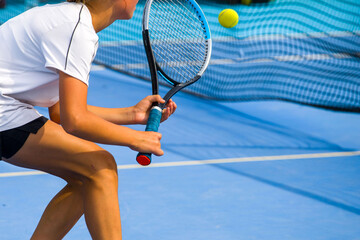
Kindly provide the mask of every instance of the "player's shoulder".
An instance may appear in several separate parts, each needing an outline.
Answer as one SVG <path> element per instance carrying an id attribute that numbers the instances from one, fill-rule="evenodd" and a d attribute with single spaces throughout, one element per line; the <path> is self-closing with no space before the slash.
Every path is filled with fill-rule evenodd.
<path id="1" fill-rule="evenodd" d="M 52 32 L 73 32 L 75 28 L 79 32 L 82 28 L 84 33 L 92 35 L 96 34 L 93 29 L 91 15 L 87 7 L 83 4 L 78 3 L 62 2 L 64 3 L 53 4 L 49 4 L 39 7 L 34 8 L 32 11 L 29 11 L 29 15 L 28 17 L 31 23 L 30 28 L 36 28 L 36 32 L 41 32 L 45 34 Z"/>
<path id="2" fill-rule="evenodd" d="M 29 18 L 29 17 L 33 18 L 37 16 L 39 17 L 44 16 L 53 16 L 54 20 L 58 15 L 71 16 L 74 12 L 78 11 L 79 7 L 81 7 L 76 4 L 68 3 L 69 2 L 65 2 L 61 3 L 53 4 L 48 4 L 40 6 L 35 7 L 28 10 L 21 14 L 22 17 Z"/>
<path id="3" fill-rule="evenodd" d="M 68 23 L 76 23 L 80 21 L 86 24 L 91 24 L 91 16 L 89 11 L 84 4 L 77 3 L 63 2 L 61 3 L 53 4 L 49 4 L 33 8 L 29 10 L 22 14 L 22 18 L 31 21 L 33 25 L 37 22 L 43 27 L 50 27 L 48 26 L 54 27 Z"/>

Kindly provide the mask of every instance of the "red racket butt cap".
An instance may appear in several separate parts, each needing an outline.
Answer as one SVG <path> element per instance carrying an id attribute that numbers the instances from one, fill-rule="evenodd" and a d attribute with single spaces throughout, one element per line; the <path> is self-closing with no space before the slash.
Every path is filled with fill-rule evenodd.
<path id="1" fill-rule="evenodd" d="M 143 166 L 147 166 L 151 163 L 151 159 L 144 155 L 139 155 L 136 160 L 137 160 L 138 163 Z"/>

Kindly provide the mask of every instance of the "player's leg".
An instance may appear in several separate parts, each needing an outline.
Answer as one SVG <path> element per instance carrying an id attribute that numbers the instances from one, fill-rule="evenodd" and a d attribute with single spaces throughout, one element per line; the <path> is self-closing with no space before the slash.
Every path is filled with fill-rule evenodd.
<path id="1" fill-rule="evenodd" d="M 33 234 L 32 239 L 62 239 L 71 229 L 76 223 L 83 214 L 84 213 L 83 204 L 83 197 L 81 187 L 81 183 L 77 184 L 67 184 L 51 201 L 46 208 L 36 229 Z"/>
<path id="2" fill-rule="evenodd" d="M 117 166 L 112 155 L 95 144 L 78 138 L 68 134 L 58 125 L 49 120 L 36 134 L 31 134 L 23 146 L 11 159 L 5 160 L 12 164 L 23 167 L 40 170 L 62 178 L 68 182 L 69 187 L 58 194 L 50 204 L 47 209 L 37 229 L 37 233 L 48 234 L 50 233 L 45 229 L 48 218 L 55 231 L 59 231 L 59 226 L 67 226 L 66 222 L 69 221 L 73 223 L 77 220 L 83 209 L 88 227 L 93 239 L 121 239 L 121 229 L 118 196 Z M 72 205 L 71 202 L 80 197 L 83 199 L 82 204 Z M 65 196 L 70 193 L 70 198 L 66 199 Z M 69 214 L 63 214 L 63 211 L 68 211 Z M 52 237 L 57 235 L 62 233 L 55 233 Z M 57 239 L 49 237 L 46 239 Z"/>

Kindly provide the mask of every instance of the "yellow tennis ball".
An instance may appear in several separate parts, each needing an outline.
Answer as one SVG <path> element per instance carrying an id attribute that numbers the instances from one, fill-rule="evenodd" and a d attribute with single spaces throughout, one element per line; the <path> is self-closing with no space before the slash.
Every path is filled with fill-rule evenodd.
<path id="1" fill-rule="evenodd" d="M 218 17 L 219 22 L 223 27 L 227 28 L 231 28 L 237 25 L 238 23 L 239 17 L 236 11 L 232 9 L 225 9 L 221 11 Z"/>

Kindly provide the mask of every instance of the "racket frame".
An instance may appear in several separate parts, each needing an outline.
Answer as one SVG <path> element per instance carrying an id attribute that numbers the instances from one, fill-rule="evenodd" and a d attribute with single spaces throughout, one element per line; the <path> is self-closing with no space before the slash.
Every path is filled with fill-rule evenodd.
<path id="1" fill-rule="evenodd" d="M 179 83 L 170 77 L 164 72 L 156 61 L 150 42 L 149 23 L 148 18 L 149 20 L 151 5 L 154 0 L 147 0 L 144 8 L 142 24 L 142 30 L 143 42 L 147 58 L 150 71 L 152 86 L 152 94 L 155 95 L 159 94 L 159 89 L 158 76 L 160 75 L 165 81 L 169 83 L 172 87 L 164 97 L 165 103 L 160 104 L 155 102 L 150 112 L 149 119 L 145 131 L 153 131 L 157 132 L 160 123 L 162 111 L 171 97 L 183 88 L 199 80 L 205 71 L 210 61 L 212 48 L 212 43 L 210 29 L 207 22 L 206 18 L 203 12 L 200 7 L 195 0 L 184 0 L 194 7 L 195 11 L 198 15 L 203 27 L 205 35 L 205 39 L 207 42 L 207 53 L 203 65 L 198 74 L 188 81 L 183 83 Z M 139 164 L 145 166 L 151 163 L 151 153 L 139 153 L 137 156 L 137 160 Z"/>

